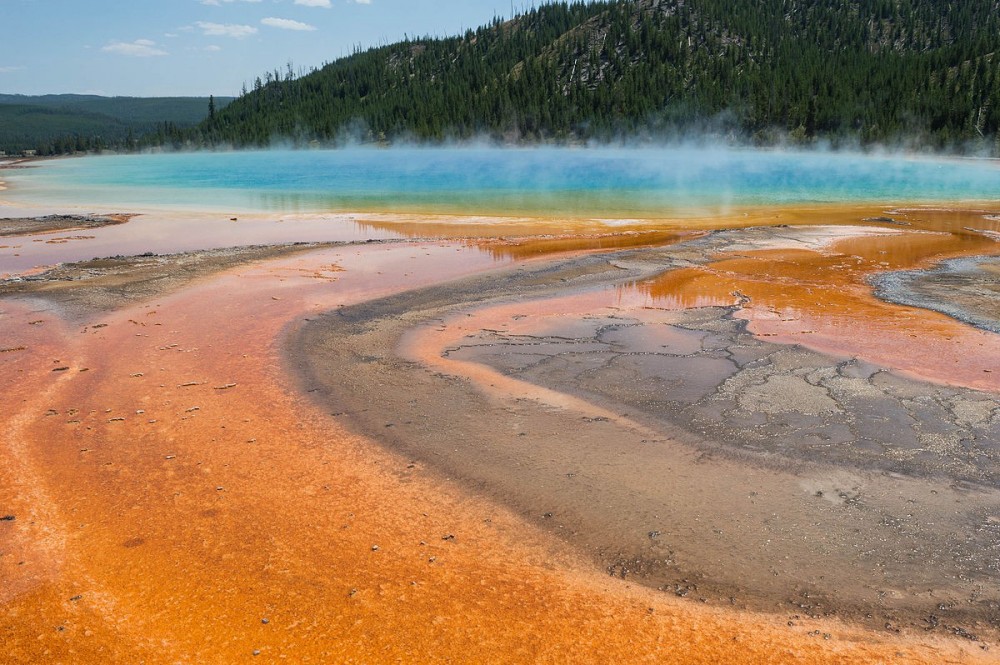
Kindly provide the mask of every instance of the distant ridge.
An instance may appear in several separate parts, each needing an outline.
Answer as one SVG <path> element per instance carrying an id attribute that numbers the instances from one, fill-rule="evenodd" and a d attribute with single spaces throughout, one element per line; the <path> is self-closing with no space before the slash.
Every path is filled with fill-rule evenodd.
<path id="1" fill-rule="evenodd" d="M 209 115 L 209 98 L 193 97 L 170 97 L 148 98 L 65 94 L 35 96 L 0 94 L 0 149 L 12 155 L 29 149 L 46 154 L 125 147 L 142 135 L 168 134 L 196 125 Z M 214 98 L 216 108 L 222 108 L 234 98 Z"/>
<path id="2" fill-rule="evenodd" d="M 912 147 L 996 151 L 1000 118 L 1000 64 L 995 56 L 1000 42 L 1000 4 L 995 0 L 966 0 L 946 3 L 935 0 L 622 0 L 611 2 L 547 4 L 505 22 L 500 21 L 449 39 L 413 39 L 356 53 L 299 78 L 276 71 L 256 80 L 250 90 L 193 131 L 173 139 L 175 145 L 265 146 L 277 141 L 328 143 L 351 137 L 373 142 L 407 139 L 430 141 L 484 137 L 511 142 L 567 142 L 635 137 L 675 137 L 695 132 L 754 142 L 900 143 Z"/>

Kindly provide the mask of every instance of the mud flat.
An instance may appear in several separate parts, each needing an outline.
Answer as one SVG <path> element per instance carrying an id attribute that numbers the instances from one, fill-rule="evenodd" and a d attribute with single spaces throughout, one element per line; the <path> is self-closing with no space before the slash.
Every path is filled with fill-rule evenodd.
<path id="1" fill-rule="evenodd" d="M 0 379 L 6 385 L 0 427 L 0 635 L 8 662 L 239 662 L 243 660 L 457 662 L 645 661 L 684 663 L 989 663 L 992 623 L 984 617 L 995 600 L 993 494 L 974 469 L 991 470 L 989 460 L 971 459 L 939 476 L 908 457 L 889 467 L 863 451 L 830 464 L 789 433 L 769 451 L 756 440 L 697 429 L 702 408 L 766 415 L 760 439 L 791 426 L 797 434 L 845 429 L 820 386 L 847 411 L 856 392 L 882 389 L 897 408 L 923 408 L 927 387 L 852 361 L 797 348 L 761 343 L 734 317 L 741 302 L 677 310 L 631 303 L 621 290 L 663 271 L 705 264 L 717 251 L 755 251 L 773 232 L 758 231 L 715 234 L 667 248 L 564 255 L 511 264 L 462 240 L 293 246 L 102 259 L 9 280 L 0 303 Z M 988 432 L 975 390 L 955 390 L 940 399 L 957 404 L 942 426 Z M 674 396 L 643 386 L 641 355 Z"/>
<path id="2" fill-rule="evenodd" d="M 931 269 L 915 271 L 898 271 L 877 276 L 872 280 L 876 295 L 886 301 L 934 310 L 946 314 L 966 323 L 994 333 L 1000 333 L 1000 260 L 996 257 L 968 257 L 945 261 Z"/>
<path id="3" fill-rule="evenodd" d="M 57 305 L 67 314 L 81 319 L 98 312 L 107 312 L 175 290 L 190 282 L 237 266 L 321 247 L 321 243 L 292 243 L 294 244 L 250 247 L 240 247 L 162 255 L 150 253 L 137 256 L 115 256 L 62 264 L 36 274 L 0 280 L 0 297 L 8 296 L 35 297 Z"/>
<path id="4" fill-rule="evenodd" d="M 76 215 L 54 214 L 38 217 L 24 217 L 0 218 L 0 237 L 21 236 L 50 233 L 68 230 L 85 230 L 127 223 L 135 215 L 129 214 L 95 215 Z"/>
<path id="5" fill-rule="evenodd" d="M 1000 628 L 1000 490 L 1000 421 L 994 393 L 928 383 L 852 357 L 834 357 L 796 344 L 774 344 L 748 333 L 737 293 L 733 305 L 668 308 L 630 305 L 614 298 L 614 285 L 636 283 L 668 269 L 696 265 L 723 250 L 749 251 L 746 234 L 725 232 L 665 249 L 634 250 L 534 264 L 344 307 L 307 322 L 291 343 L 305 389 L 351 428 L 436 468 L 586 552 L 606 573 L 671 594 L 729 607 L 775 612 L 791 621 L 834 616 L 885 631 L 923 631 L 993 642 Z M 755 230 L 759 242 L 786 231 Z"/>

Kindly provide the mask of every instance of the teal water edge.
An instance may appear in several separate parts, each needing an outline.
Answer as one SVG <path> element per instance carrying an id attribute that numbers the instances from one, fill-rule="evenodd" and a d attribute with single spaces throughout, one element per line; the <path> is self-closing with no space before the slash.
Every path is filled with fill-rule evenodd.
<path id="1" fill-rule="evenodd" d="M 996 161 L 919 158 L 832 153 L 693 148 L 544 148 L 522 149 L 460 148 L 360 148 L 340 150 L 278 150 L 254 152 L 190 153 L 89 157 L 41 162 L 39 168 L 4 174 L 14 185 L 12 197 L 36 198 L 41 192 L 49 203 L 82 205 L 93 204 L 296 212 L 372 211 L 483 214 L 549 214 L 623 217 L 713 213 L 739 206 L 833 203 L 903 203 L 1000 200 L 1000 165 Z"/>

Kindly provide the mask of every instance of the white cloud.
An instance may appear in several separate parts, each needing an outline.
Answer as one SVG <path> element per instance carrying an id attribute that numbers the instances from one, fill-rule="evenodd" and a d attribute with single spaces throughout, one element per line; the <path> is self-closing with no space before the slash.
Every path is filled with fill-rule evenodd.
<path id="1" fill-rule="evenodd" d="M 238 24 L 222 24 L 210 22 L 199 21 L 194 24 L 202 30 L 204 35 L 209 36 L 225 36 L 240 39 L 256 34 L 259 31 L 256 27 Z"/>
<path id="2" fill-rule="evenodd" d="M 372 4 L 372 0 L 352 0 L 357 4 L 369 5 Z"/>
<path id="3" fill-rule="evenodd" d="M 308 24 L 293 20 L 280 18 L 269 17 L 261 20 L 261 24 L 271 27 L 288 30 L 303 31 L 316 31 L 316 27 Z"/>
<path id="4" fill-rule="evenodd" d="M 11 73 L 17 71 L 23 70 L 23 67 L 17 66 L 0 66 L 0 73 Z"/>
<path id="5" fill-rule="evenodd" d="M 185 50 L 191 53 L 215 53 L 220 52 L 224 50 L 221 46 L 212 44 L 205 46 L 188 46 Z"/>
<path id="6" fill-rule="evenodd" d="M 331 0 L 294 0 L 294 4 L 308 7 L 312 7 L 331 8 Z"/>
<path id="7" fill-rule="evenodd" d="M 166 56 L 167 52 L 157 47 L 156 43 L 150 40 L 144 39 L 139 39 L 129 43 L 123 42 L 113 42 L 103 47 L 101 51 L 134 57 L 143 57 Z"/>

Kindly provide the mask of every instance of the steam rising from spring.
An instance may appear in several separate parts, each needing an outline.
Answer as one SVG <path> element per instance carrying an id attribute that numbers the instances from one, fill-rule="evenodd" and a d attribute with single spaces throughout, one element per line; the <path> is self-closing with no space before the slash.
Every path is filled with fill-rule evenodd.
<path id="1" fill-rule="evenodd" d="M 986 201 L 1000 200 L 1000 167 L 994 161 L 848 153 L 739 149 L 694 144 L 665 147 L 633 147 L 539 148 L 445 147 L 350 148 L 338 150 L 275 150 L 254 152 L 184 153 L 87 158 L 50 162 L 15 186 L 30 194 L 32 187 L 44 187 L 52 202 L 149 206 L 177 206 L 290 212 L 365 211 L 584 216 L 618 219 L 723 213 L 735 206 L 858 202 L 891 204 L 927 202 Z"/>

